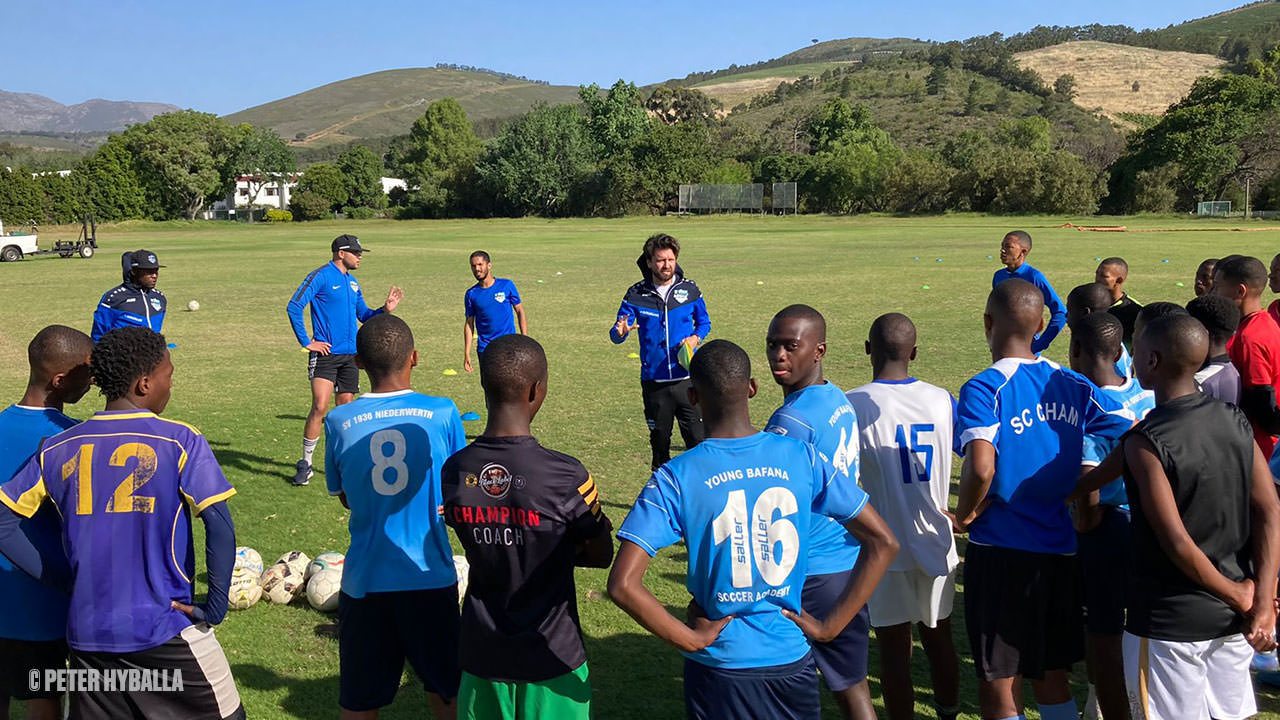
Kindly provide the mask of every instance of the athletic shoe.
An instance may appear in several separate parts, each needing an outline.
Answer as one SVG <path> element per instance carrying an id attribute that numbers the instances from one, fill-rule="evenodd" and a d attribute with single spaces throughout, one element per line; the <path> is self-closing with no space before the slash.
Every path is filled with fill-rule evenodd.
<path id="1" fill-rule="evenodd" d="M 296 465 L 296 472 L 290 483 L 295 486 L 304 486 L 308 485 L 310 479 L 314 474 L 312 466 L 304 460 L 299 460 Z"/>

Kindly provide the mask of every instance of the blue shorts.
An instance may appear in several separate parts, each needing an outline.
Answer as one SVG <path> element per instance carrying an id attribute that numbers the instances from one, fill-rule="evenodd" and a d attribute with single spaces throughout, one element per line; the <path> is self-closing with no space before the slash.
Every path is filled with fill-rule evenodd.
<path id="1" fill-rule="evenodd" d="M 1078 535 L 1078 555 L 1082 581 L 1086 628 L 1090 633 L 1122 636 L 1125 624 L 1125 590 L 1129 582 L 1131 536 L 1129 511 L 1125 508 L 1103 505 L 1102 520 L 1096 528 Z"/>
<path id="2" fill-rule="evenodd" d="M 841 692 L 867 679 L 870 622 L 868 609 L 864 605 L 841 633 L 828 643 L 811 643 L 815 660 L 825 683 L 832 692 Z M 820 619 L 826 618 L 849 584 L 852 569 L 836 573 L 808 576 L 805 581 L 802 596 L 803 611 Z"/>
<path id="3" fill-rule="evenodd" d="M 687 720 L 741 720 L 745 718 L 769 718 L 773 720 L 808 720 L 819 717 L 821 712 L 819 690 L 813 654 L 809 653 L 798 661 L 785 665 L 757 668 L 734 669 L 714 668 L 686 658 L 684 665 L 684 690 Z"/>
<path id="4" fill-rule="evenodd" d="M 458 657 L 460 620 L 456 584 L 438 589 L 369 593 L 358 599 L 341 592 L 338 613 L 338 631 L 340 662 L 339 707 L 352 711 L 375 710 L 390 704 L 399 690 L 406 659 L 428 691 L 449 700 L 457 696 L 461 677 Z"/>

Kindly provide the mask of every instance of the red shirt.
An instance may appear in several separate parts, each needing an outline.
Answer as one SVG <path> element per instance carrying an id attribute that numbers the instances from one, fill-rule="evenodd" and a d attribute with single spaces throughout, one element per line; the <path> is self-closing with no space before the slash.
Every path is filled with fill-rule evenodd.
<path id="1" fill-rule="evenodd" d="M 1240 374 L 1242 389 L 1259 385 L 1269 385 L 1280 390 L 1280 326 L 1268 311 L 1259 311 L 1245 317 L 1227 344 L 1228 355 Z M 1269 459 L 1278 439 L 1255 425 L 1253 427 L 1255 439 L 1266 457 Z"/>

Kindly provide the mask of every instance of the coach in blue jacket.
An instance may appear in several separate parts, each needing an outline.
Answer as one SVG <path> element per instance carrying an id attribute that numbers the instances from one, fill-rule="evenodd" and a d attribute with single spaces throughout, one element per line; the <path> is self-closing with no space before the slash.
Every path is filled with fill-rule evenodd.
<path id="1" fill-rule="evenodd" d="M 301 347 L 309 352 L 308 370 L 313 400 L 304 428 L 303 457 L 297 464 L 293 485 L 306 485 L 313 474 L 312 460 L 322 427 L 323 417 L 336 390 L 336 404 L 341 405 L 351 401 L 359 389 L 359 373 L 355 364 L 356 338 L 359 324 L 380 313 L 394 311 L 403 295 L 400 288 L 393 285 L 382 308 L 370 309 L 364 298 L 361 287 L 352 272 L 359 268 L 364 250 L 356 236 L 343 234 L 331 243 L 332 261 L 308 274 L 285 307 L 294 333 Z M 308 338 L 303 313 L 308 304 L 311 308 L 312 337 Z"/>
<path id="2" fill-rule="evenodd" d="M 160 266 L 155 253 L 142 249 L 122 254 L 123 282 L 103 295 L 94 313 L 91 337 L 95 343 L 110 330 L 132 326 L 144 327 L 160 334 L 168 302 L 163 293 L 156 289 Z"/>
<path id="3" fill-rule="evenodd" d="M 638 330 L 641 361 L 641 379 L 644 413 L 649 430 L 652 453 L 651 468 L 656 469 L 670 459 L 670 440 L 673 418 L 678 418 L 681 433 L 687 449 L 704 439 L 703 422 L 699 411 L 688 400 L 689 373 L 679 360 L 681 344 L 687 340 L 693 349 L 706 338 L 711 328 L 704 298 L 695 282 L 685 277 L 677 264 L 680 243 L 672 236 L 660 233 L 648 238 L 637 262 L 645 278 L 629 288 L 622 301 L 610 338 L 615 345 L 624 342 L 632 331 Z"/>

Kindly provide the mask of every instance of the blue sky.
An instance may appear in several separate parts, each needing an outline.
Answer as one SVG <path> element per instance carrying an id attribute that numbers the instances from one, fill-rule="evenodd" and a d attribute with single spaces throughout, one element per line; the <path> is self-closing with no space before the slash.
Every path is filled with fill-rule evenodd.
<path id="1" fill-rule="evenodd" d="M 687 74 L 776 57 L 808 44 L 811 38 L 825 40 L 855 36 L 961 39 L 994 31 L 1012 34 L 1037 25 L 1104 23 L 1156 28 L 1236 7 L 1244 2 L 1207 0 L 1083 0 L 1049 3 L 1003 0 L 931 0 L 716 2 L 649 0 L 453 2 L 340 2 L 336 0 L 218 3 L 177 0 L 0 0 L 0 23 L 6 39 L 0 46 L 0 90 L 41 94 L 70 105 L 91 98 L 164 102 L 224 114 L 349 77 L 385 69 L 431 66 L 439 62 L 481 66 L 560 84 L 611 83 L 620 77 L 643 84 Z"/>

